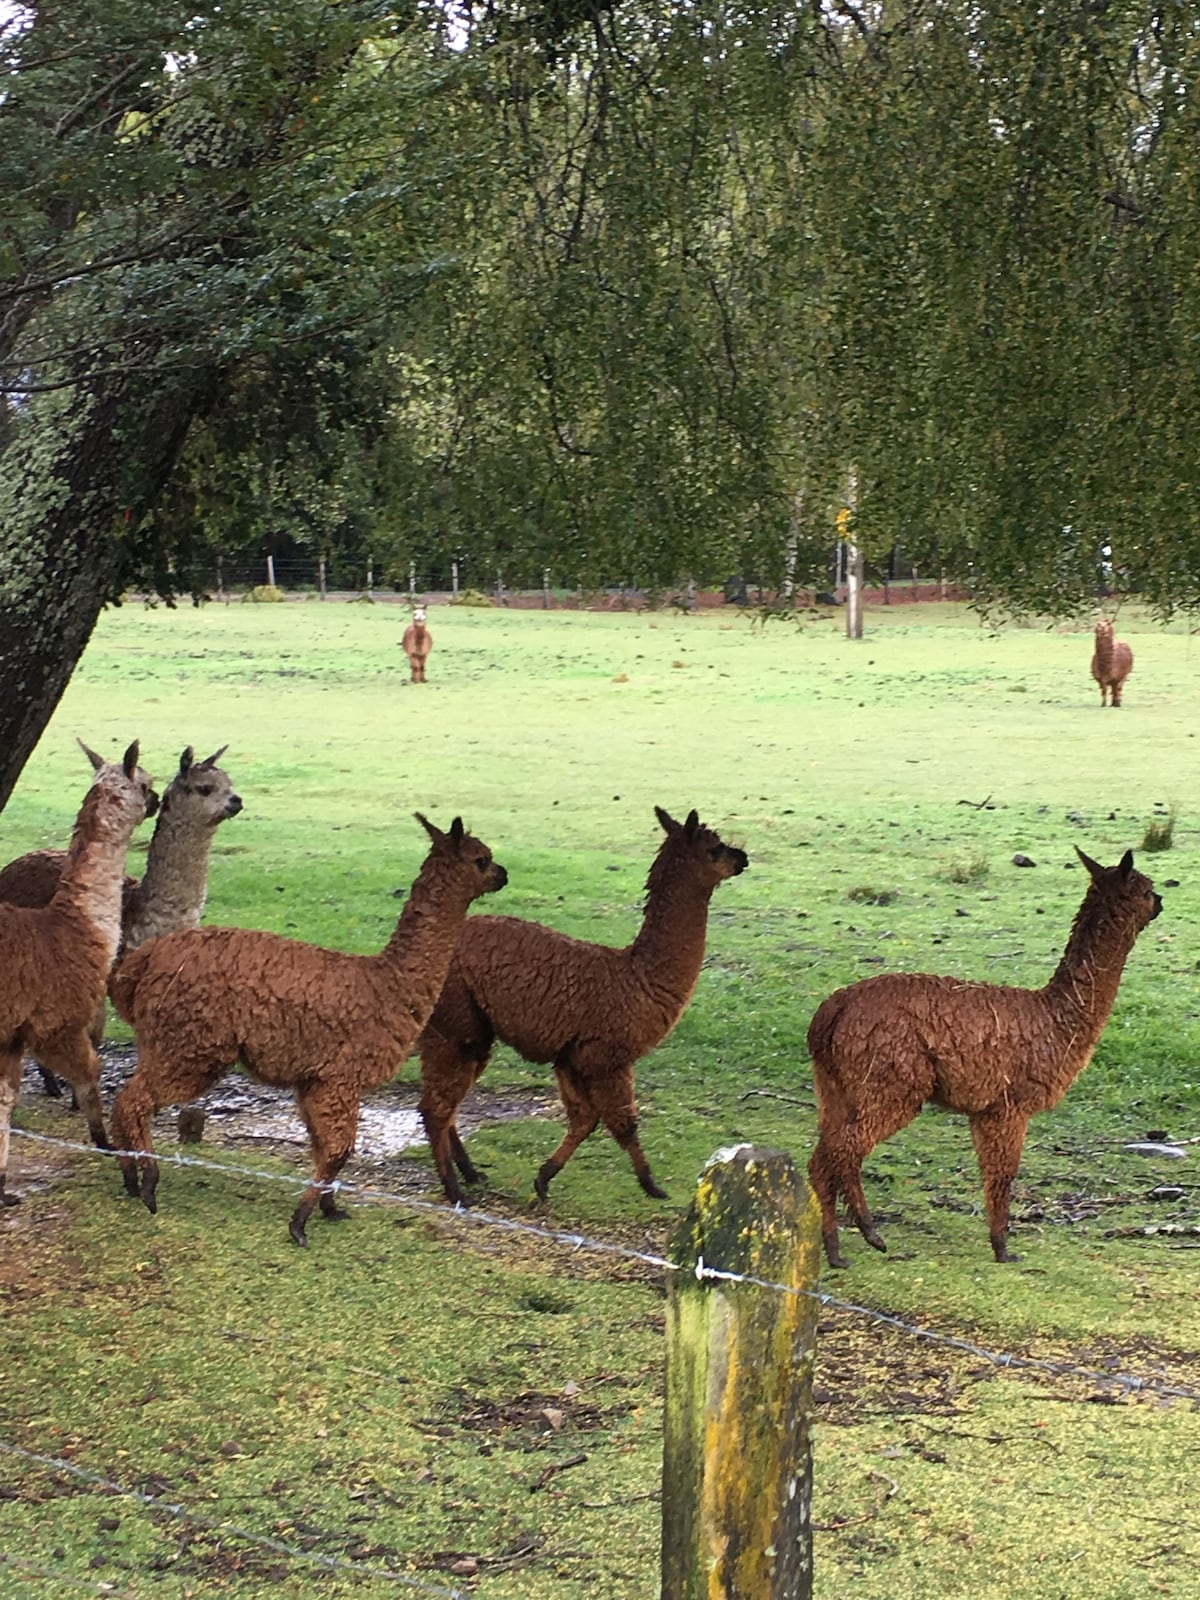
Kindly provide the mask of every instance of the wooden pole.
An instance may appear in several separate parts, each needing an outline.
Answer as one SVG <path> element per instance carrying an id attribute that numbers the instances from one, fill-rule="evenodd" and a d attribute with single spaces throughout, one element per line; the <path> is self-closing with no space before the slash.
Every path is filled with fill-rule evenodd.
<path id="1" fill-rule="evenodd" d="M 267 582 L 270 587 L 275 588 L 275 577 L 273 555 L 269 553 L 266 558 L 267 570 Z"/>
<path id="2" fill-rule="evenodd" d="M 669 1285 L 662 1530 L 662 1600 L 812 1600 L 810 1409 L 818 1302 L 813 1295 L 705 1278 L 700 1267 L 814 1292 L 820 1271 L 820 1218 L 814 1197 L 786 1154 L 745 1145 L 717 1152 L 703 1173 L 691 1208 L 674 1237 L 672 1256 L 685 1269 L 672 1274 Z"/>

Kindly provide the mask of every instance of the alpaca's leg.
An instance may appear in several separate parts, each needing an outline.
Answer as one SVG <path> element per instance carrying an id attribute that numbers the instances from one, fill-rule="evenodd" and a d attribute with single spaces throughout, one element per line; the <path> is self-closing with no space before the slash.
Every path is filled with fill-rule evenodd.
<path id="1" fill-rule="evenodd" d="M 822 1133 L 810 1161 L 808 1171 L 811 1184 L 820 1204 L 822 1220 L 822 1240 L 829 1266 L 836 1268 L 847 1268 L 850 1262 L 841 1254 L 836 1214 L 838 1188 L 835 1171 Z"/>
<path id="2" fill-rule="evenodd" d="M 820 1072 L 815 1072 L 818 1084 L 821 1161 L 817 1170 L 827 1188 L 831 1180 L 835 1191 L 843 1194 L 856 1226 L 870 1245 L 883 1253 L 887 1246 L 879 1233 L 863 1189 L 861 1174 L 863 1163 L 875 1147 L 914 1119 L 929 1091 L 910 1085 L 904 1098 L 875 1101 L 862 1108 L 853 1106 L 840 1094 L 822 1094 Z M 831 1199 L 829 1214 L 823 1213 L 826 1253 L 831 1265 L 846 1265 L 840 1257 Z"/>
<path id="3" fill-rule="evenodd" d="M 297 1106 L 308 1130 L 313 1156 L 313 1180 L 304 1192 L 290 1219 L 289 1231 L 294 1242 L 301 1246 L 307 1245 L 306 1224 L 318 1203 L 324 1218 L 333 1221 L 346 1219 L 347 1213 L 337 1205 L 331 1185 L 353 1151 L 359 1115 L 359 1099 L 356 1091 L 335 1076 L 329 1081 L 321 1081 L 297 1092 Z"/>
<path id="4" fill-rule="evenodd" d="M 70 1082 L 86 1119 L 92 1141 L 99 1148 L 108 1150 L 109 1144 L 105 1129 L 99 1091 L 100 1062 L 85 1028 L 64 1031 L 37 1042 L 37 1054 L 47 1069 Z"/>
<path id="5" fill-rule="evenodd" d="M 46 1095 L 52 1098 L 62 1098 L 63 1090 L 58 1078 L 38 1061 L 37 1069 L 42 1081 L 44 1091 Z"/>
<path id="6" fill-rule="evenodd" d="M 544 1201 L 548 1198 L 548 1185 L 583 1141 L 594 1131 L 600 1120 L 600 1112 L 593 1103 L 586 1086 L 571 1069 L 556 1063 L 555 1069 L 560 1095 L 568 1119 L 568 1131 L 551 1157 L 543 1163 L 536 1176 L 534 1186 L 537 1196 Z"/>
<path id="7" fill-rule="evenodd" d="M 159 1056 L 144 1044 L 139 1044 L 138 1066 L 115 1098 L 111 1119 L 113 1144 L 118 1150 L 147 1152 L 142 1160 L 140 1184 L 137 1157 L 117 1156 L 126 1191 L 133 1198 L 141 1198 L 152 1214 L 157 1211 L 156 1192 L 159 1179 L 159 1167 L 153 1156 L 151 1116 L 166 1106 L 185 1104 L 198 1098 L 218 1081 L 230 1063 L 224 1062 L 182 1063 Z"/>
<path id="8" fill-rule="evenodd" d="M 431 1151 L 446 1197 L 453 1204 L 466 1204 L 454 1169 L 456 1164 L 466 1184 L 477 1184 L 483 1181 L 482 1175 L 470 1161 L 456 1126 L 458 1108 L 487 1063 L 492 1041 L 480 1018 L 482 1037 L 474 1037 L 466 1042 L 443 1031 L 436 1034 L 429 1030 L 420 1038 L 422 1093 L 419 1105 Z"/>
<path id="9" fill-rule="evenodd" d="M 638 1121 L 633 1084 L 633 1071 L 632 1066 L 614 1076 L 590 1085 L 592 1096 L 605 1124 L 619 1145 L 629 1156 L 640 1185 L 647 1194 L 656 1199 L 667 1199 L 667 1194 L 656 1183 L 638 1137 Z"/>
<path id="10" fill-rule="evenodd" d="M 997 1262 L 1013 1262 L 1020 1258 L 1007 1248 L 1011 1190 L 1018 1171 L 1028 1119 L 1010 1110 L 982 1113 L 969 1119 L 972 1138 L 981 1170 L 990 1241 Z"/>
<path id="11" fill-rule="evenodd" d="M 1121 705 L 1122 685 L 1121 680 L 1114 680 L 1111 687 L 1111 703 L 1113 708 L 1117 708 Z"/>
<path id="12" fill-rule="evenodd" d="M 6 1193 L 7 1171 L 9 1158 L 11 1113 L 18 1097 L 21 1074 L 22 1048 L 18 1045 L 4 1047 L 0 1052 L 0 1208 L 19 1205 L 19 1197 Z"/>

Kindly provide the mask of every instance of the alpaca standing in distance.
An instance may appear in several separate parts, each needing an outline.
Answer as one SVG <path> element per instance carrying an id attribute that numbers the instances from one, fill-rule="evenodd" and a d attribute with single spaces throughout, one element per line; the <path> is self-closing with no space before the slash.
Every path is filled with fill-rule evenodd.
<path id="1" fill-rule="evenodd" d="M 149 939 L 198 925 L 205 905 L 209 857 L 217 825 L 241 812 L 242 803 L 227 773 L 215 764 L 227 747 L 196 763 L 191 745 L 181 753 L 178 771 L 163 792 L 142 878 L 124 877 L 120 953 L 127 953 Z M 65 851 L 41 850 L 19 857 L 0 871 L 0 903 L 29 907 L 48 906 L 57 888 L 66 859 Z M 107 1012 L 102 999 L 89 1034 L 97 1047 L 103 1038 Z M 43 1067 L 41 1071 L 47 1094 L 62 1095 L 57 1079 Z M 83 747 L 96 767 L 102 765 L 101 758 Z"/>
<path id="2" fill-rule="evenodd" d="M 226 927 L 198 928 L 149 942 L 123 959 L 112 980 L 112 997 L 120 1015 L 135 1028 L 139 1063 L 113 1104 L 113 1142 L 126 1151 L 150 1152 L 150 1119 L 155 1110 L 193 1100 L 217 1082 L 236 1061 L 259 1082 L 293 1089 L 312 1144 L 313 1176 L 290 1220 L 290 1235 L 299 1246 L 307 1243 L 305 1225 L 318 1202 L 326 1219 L 341 1219 L 331 1185 L 353 1150 L 362 1095 L 396 1074 L 433 1009 L 471 901 L 503 887 L 508 875 L 479 840 L 466 834 L 458 817 L 445 834 L 416 814 L 433 842 L 388 944 L 380 955 L 360 956 L 321 948 L 270 933 Z M 126 1190 L 156 1212 L 157 1165 L 151 1153 L 139 1157 L 120 1157 Z"/>
<path id="3" fill-rule="evenodd" d="M 464 924 L 441 998 L 419 1042 L 422 1082 L 420 1108 L 445 1194 L 454 1204 L 464 1203 L 454 1164 L 468 1184 L 482 1181 L 467 1155 L 457 1128 L 458 1108 L 486 1065 L 496 1037 L 532 1063 L 553 1063 L 569 1130 L 535 1177 L 536 1194 L 545 1201 L 549 1182 L 602 1120 L 631 1161 L 644 1192 L 664 1199 L 639 1142 L 632 1073 L 636 1062 L 664 1039 L 678 1021 L 691 997 L 704 956 L 708 903 L 717 884 L 747 868 L 746 852 L 727 845 L 691 811 L 682 825 L 658 807 L 655 813 L 666 835 L 649 873 L 643 926 L 630 947 L 614 948 L 577 940 L 538 924 L 507 917 L 478 916 Z"/>
<path id="4" fill-rule="evenodd" d="M 1094 631 L 1095 643 L 1090 672 L 1100 687 L 1102 706 L 1108 705 L 1108 694 L 1111 689 L 1111 703 L 1114 708 L 1120 706 L 1123 686 L 1133 667 L 1133 652 L 1126 642 L 1114 639 L 1112 622 L 1102 618 L 1096 623 Z"/>
<path id="5" fill-rule="evenodd" d="M 125 857 L 132 831 L 158 806 L 149 776 L 137 766 L 138 744 L 130 745 L 120 766 L 101 764 L 78 815 L 57 891 L 46 908 L 26 908 L 0 905 L 0 1204 L 12 1205 L 17 1197 L 5 1194 L 11 1114 L 19 1089 L 22 1057 L 27 1048 L 73 1084 L 95 1145 L 108 1148 L 98 1089 L 100 1064 L 87 1032 L 103 994 L 120 935 L 121 890 Z"/>
<path id="6" fill-rule="evenodd" d="M 839 1250 L 835 1205 L 839 1193 L 845 1196 L 857 1226 L 874 1249 L 885 1250 L 861 1186 L 863 1161 L 877 1145 L 911 1122 L 926 1102 L 967 1114 L 982 1176 L 991 1245 L 997 1262 L 1017 1260 L 1007 1247 L 1011 1187 L 1017 1173 L 1027 1125 L 1032 1115 L 1055 1105 L 1089 1061 L 1113 1006 L 1125 962 L 1140 931 L 1160 912 L 1162 903 L 1149 879 L 1135 870 L 1128 850 L 1117 865 L 1106 869 L 1079 852 L 1091 880 L 1056 972 L 1044 988 L 1033 990 L 920 974 L 884 974 L 836 991 L 821 1004 L 807 1031 L 818 1101 L 818 1142 L 809 1165 L 810 1180 L 821 1205 L 824 1246 L 831 1267 L 847 1266 Z"/>
<path id="7" fill-rule="evenodd" d="M 403 634 L 402 645 L 409 660 L 412 683 L 422 683 L 426 681 L 426 664 L 433 647 L 432 636 L 426 625 L 425 607 L 416 607 L 413 613 L 413 619 Z"/>

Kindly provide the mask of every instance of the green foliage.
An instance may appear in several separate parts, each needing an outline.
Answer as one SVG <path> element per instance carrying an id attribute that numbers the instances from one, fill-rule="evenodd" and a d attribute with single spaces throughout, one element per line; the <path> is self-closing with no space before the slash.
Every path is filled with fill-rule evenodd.
<path id="1" fill-rule="evenodd" d="M 1176 818 L 1176 807 L 1172 806 L 1166 816 L 1154 816 L 1146 824 L 1140 847 L 1145 852 L 1162 852 L 1172 848 Z"/>
<path id="2" fill-rule="evenodd" d="M 242 603 L 280 603 L 285 601 L 286 597 L 283 591 L 279 587 L 268 584 L 254 586 L 247 590 L 241 597 Z"/>

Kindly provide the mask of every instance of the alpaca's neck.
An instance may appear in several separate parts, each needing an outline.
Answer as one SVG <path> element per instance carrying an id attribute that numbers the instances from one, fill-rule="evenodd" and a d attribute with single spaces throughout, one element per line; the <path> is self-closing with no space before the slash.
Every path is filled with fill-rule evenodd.
<path id="1" fill-rule="evenodd" d="M 205 906 L 209 858 L 215 830 L 209 821 L 199 827 L 173 815 L 169 808 L 161 810 L 148 851 L 145 872 L 126 908 L 124 920 L 124 948 L 130 951 L 149 939 L 197 926 Z"/>
<path id="2" fill-rule="evenodd" d="M 115 958 L 120 938 L 122 892 L 128 836 L 112 836 L 111 830 L 93 831 L 94 814 L 81 814 L 69 847 L 57 890 L 50 903 L 51 908 L 69 922 L 89 926 L 99 934 L 108 952 L 109 964 Z"/>
<path id="3" fill-rule="evenodd" d="M 450 870 L 447 862 L 427 859 L 411 890 L 393 932 L 379 959 L 392 984 L 400 991 L 404 1007 L 423 1028 L 439 996 L 472 898 L 461 882 L 462 873 Z"/>
<path id="4" fill-rule="evenodd" d="M 1055 1015 L 1068 1030 L 1094 1044 L 1103 1029 L 1114 1004 L 1123 970 L 1137 935 L 1136 928 L 1107 914 L 1089 893 L 1079 911 L 1061 961 L 1044 991 Z"/>
<path id="5" fill-rule="evenodd" d="M 1095 635 L 1095 648 L 1094 652 L 1096 665 L 1101 674 L 1108 674 L 1111 670 L 1113 662 L 1114 646 L 1114 639 L 1111 630 L 1102 630 Z"/>
<path id="6" fill-rule="evenodd" d="M 643 980 L 661 994 L 676 998 L 681 1006 L 686 1003 L 696 982 L 704 958 L 707 917 L 712 888 L 701 888 L 664 873 L 656 882 L 652 879 L 641 928 L 630 949 L 630 964 Z"/>

